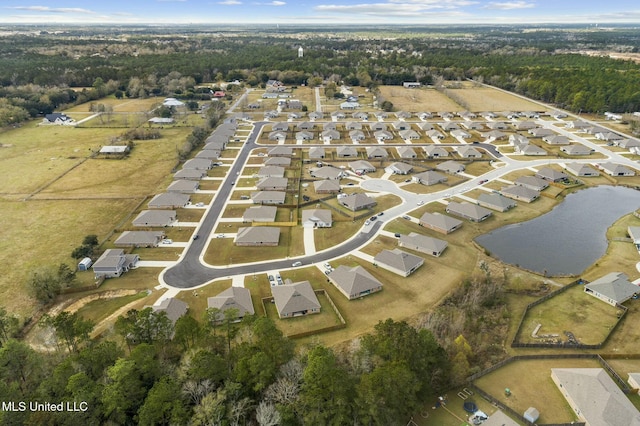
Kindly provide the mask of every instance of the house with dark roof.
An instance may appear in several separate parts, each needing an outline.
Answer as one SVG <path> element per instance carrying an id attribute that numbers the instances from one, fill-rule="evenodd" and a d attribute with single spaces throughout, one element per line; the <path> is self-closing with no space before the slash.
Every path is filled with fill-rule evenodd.
<path id="1" fill-rule="evenodd" d="M 176 210 L 142 210 L 132 222 L 134 227 L 164 227 L 172 225 L 177 219 Z"/>
<path id="2" fill-rule="evenodd" d="M 374 257 L 374 264 L 388 270 L 401 276 L 406 277 L 417 270 L 421 266 L 424 264 L 424 259 L 420 257 L 396 248 L 392 250 L 383 250 Z"/>
<path id="3" fill-rule="evenodd" d="M 453 232 L 461 227 L 463 222 L 459 220 L 443 214 L 437 213 L 427 213 L 429 212 L 423 214 L 419 220 L 419 225 L 443 234 L 448 234 Z"/>
<path id="4" fill-rule="evenodd" d="M 488 209 L 478 205 L 466 202 L 459 203 L 454 201 L 450 201 L 446 208 L 446 212 L 453 215 L 469 220 L 473 222 L 480 222 L 485 220 L 489 218 L 493 213 Z"/>
<path id="5" fill-rule="evenodd" d="M 231 309 L 235 309 L 237 312 L 236 320 L 241 320 L 248 315 L 254 315 L 255 312 L 250 292 L 248 289 L 241 287 L 236 287 L 232 286 L 215 296 L 207 298 L 207 303 L 209 309 L 216 309 L 219 311 L 215 317 L 216 321 L 223 321 L 225 318 L 225 312 Z"/>
<path id="6" fill-rule="evenodd" d="M 584 285 L 584 292 L 601 300 L 613 306 L 620 305 L 634 296 L 640 294 L 640 287 L 634 284 L 629 281 L 627 275 L 621 272 L 612 272 L 592 282 Z"/>
<path id="7" fill-rule="evenodd" d="M 250 222 L 274 222 L 276 217 L 277 211 L 277 207 L 273 206 L 252 206 L 245 210 L 242 217 L 242 221 L 245 223 Z"/>
<path id="8" fill-rule="evenodd" d="M 281 319 L 320 313 L 321 306 L 308 280 L 301 282 L 281 285 L 271 287 L 272 293 L 278 314 Z"/>
<path id="9" fill-rule="evenodd" d="M 339 204 L 343 206 L 352 211 L 357 211 L 374 207 L 377 203 L 374 199 L 365 194 L 359 193 L 355 193 L 338 199 Z"/>
<path id="10" fill-rule="evenodd" d="M 339 265 L 328 277 L 329 281 L 346 297 L 350 300 L 357 299 L 382 290 L 383 284 L 365 269 L 361 266 L 350 267 L 343 265 Z"/>
<path id="11" fill-rule="evenodd" d="M 401 247 L 413 250 L 430 255 L 435 257 L 439 257 L 447 247 L 448 243 L 446 241 L 427 236 L 413 232 L 412 232 L 407 235 L 403 234 L 399 237 L 398 245 Z"/>
<path id="12" fill-rule="evenodd" d="M 310 209 L 302 211 L 302 219 L 301 217 L 302 226 L 306 228 L 327 228 L 332 227 L 332 214 L 331 210 L 325 209 Z"/>
<path id="13" fill-rule="evenodd" d="M 279 242 L 280 232 L 280 228 L 268 226 L 256 226 L 252 227 L 243 227 L 239 228 L 233 243 L 237 246 L 277 246 Z"/>
<path id="14" fill-rule="evenodd" d="M 52 113 L 50 114 L 46 114 L 43 120 L 43 124 L 69 125 L 75 123 L 75 120 L 63 113 Z"/>

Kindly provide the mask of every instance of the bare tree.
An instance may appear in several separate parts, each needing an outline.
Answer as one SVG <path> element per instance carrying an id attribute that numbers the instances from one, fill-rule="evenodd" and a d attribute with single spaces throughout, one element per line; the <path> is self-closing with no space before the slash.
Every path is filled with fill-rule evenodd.
<path id="1" fill-rule="evenodd" d="M 281 420 L 281 415 L 276 409 L 275 405 L 262 401 L 258 406 L 256 412 L 256 420 L 260 426 L 276 426 L 280 424 Z"/>

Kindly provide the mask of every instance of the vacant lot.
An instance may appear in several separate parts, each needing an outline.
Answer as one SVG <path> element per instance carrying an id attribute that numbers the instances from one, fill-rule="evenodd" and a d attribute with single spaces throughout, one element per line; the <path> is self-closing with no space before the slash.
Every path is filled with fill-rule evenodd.
<path id="1" fill-rule="evenodd" d="M 385 100 L 390 101 L 394 106 L 394 110 L 399 111 L 417 112 L 428 111 L 432 112 L 439 111 L 447 111 L 451 112 L 458 111 L 462 111 L 466 109 L 441 92 L 434 89 L 421 88 L 419 89 L 408 89 L 397 86 L 381 86 L 380 91 Z"/>
<path id="2" fill-rule="evenodd" d="M 541 105 L 497 89 L 482 87 L 476 87 L 474 88 L 467 87 L 460 89 L 448 89 L 455 97 L 460 99 L 461 103 L 470 111 L 491 111 L 495 112 L 502 111 L 536 111 L 544 109 Z"/>

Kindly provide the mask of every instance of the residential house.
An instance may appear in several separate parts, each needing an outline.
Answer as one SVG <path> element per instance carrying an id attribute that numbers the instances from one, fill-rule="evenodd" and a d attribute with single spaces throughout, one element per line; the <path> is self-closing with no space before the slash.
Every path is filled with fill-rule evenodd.
<path id="1" fill-rule="evenodd" d="M 342 111 L 335 111 L 330 114 L 330 116 L 335 120 L 341 120 L 346 118 L 346 114 Z M 330 123 L 326 123 L 325 122 L 325 127 L 326 125 Z M 336 124 L 334 123 L 336 122 L 332 123 L 331 124 Z"/>
<path id="2" fill-rule="evenodd" d="M 366 139 L 364 132 L 360 130 L 352 130 L 350 131 L 349 132 L 349 136 L 354 142 L 361 141 L 365 139 Z M 340 148 L 337 149 L 340 150 Z"/>
<path id="3" fill-rule="evenodd" d="M 554 136 L 555 134 L 551 129 L 545 128 L 533 128 L 528 130 L 528 133 L 532 135 L 534 137 L 547 137 Z"/>
<path id="4" fill-rule="evenodd" d="M 436 115 L 444 119 L 450 119 L 454 118 L 454 114 L 450 112 L 437 112 Z"/>
<path id="5" fill-rule="evenodd" d="M 341 192 L 341 188 L 340 184 L 338 180 L 330 180 L 327 179 L 323 180 L 319 180 L 313 182 L 315 192 L 318 194 L 322 194 L 337 193 Z"/>
<path id="6" fill-rule="evenodd" d="M 417 82 L 403 82 L 403 87 L 406 88 L 419 88 L 421 85 L 421 83 Z"/>
<path id="7" fill-rule="evenodd" d="M 540 196 L 540 192 L 536 190 L 532 189 L 528 187 L 516 185 L 512 185 L 505 187 L 501 188 L 500 193 L 504 196 L 509 198 L 526 202 L 530 203 L 536 200 Z"/>
<path id="8" fill-rule="evenodd" d="M 315 123 L 310 122 L 306 121 L 302 121 L 304 122 L 300 122 L 296 125 L 296 129 L 299 131 L 306 131 L 313 130 L 315 127 Z"/>
<path id="9" fill-rule="evenodd" d="M 405 175 L 409 173 L 413 170 L 413 166 L 409 164 L 404 163 L 400 162 L 395 162 L 385 168 L 385 172 L 394 174 L 398 174 Z"/>
<path id="10" fill-rule="evenodd" d="M 587 128 L 592 127 L 592 125 L 582 121 L 570 121 L 566 122 L 565 127 L 570 129 L 583 130 Z"/>
<path id="11" fill-rule="evenodd" d="M 336 122 L 327 122 L 322 125 L 323 131 L 326 130 L 336 130 L 338 125 Z"/>
<path id="12" fill-rule="evenodd" d="M 480 222 L 485 220 L 491 216 L 492 212 L 488 209 L 478 205 L 466 202 L 458 203 L 459 202 L 450 201 L 446 208 L 446 212 L 450 214 L 458 216 L 464 218 L 473 222 Z"/>
<path id="13" fill-rule="evenodd" d="M 378 111 L 374 113 L 374 116 L 380 121 L 388 118 L 389 114 L 386 112 L 382 111 Z M 386 130 L 386 127 L 385 128 Z"/>
<path id="14" fill-rule="evenodd" d="M 640 287 L 630 282 L 627 275 L 621 272 L 612 272 L 600 278 L 584 285 L 584 292 L 601 300 L 613 306 L 620 305 L 631 298 L 640 294 Z"/>
<path id="15" fill-rule="evenodd" d="M 483 193 L 478 196 L 477 201 L 479 205 L 496 211 L 503 212 L 510 210 L 512 208 L 516 207 L 517 203 L 514 201 L 497 193 Z"/>
<path id="16" fill-rule="evenodd" d="M 508 127 L 507 123 L 502 122 L 498 122 L 494 121 L 495 122 L 487 122 L 486 125 L 489 129 L 496 130 L 504 130 L 508 128 Z"/>
<path id="17" fill-rule="evenodd" d="M 464 158 L 481 158 L 482 154 L 476 149 L 474 147 L 468 146 L 464 145 L 466 146 L 460 146 L 456 148 L 456 150 L 461 157 Z"/>
<path id="18" fill-rule="evenodd" d="M 324 114 L 323 113 L 318 111 L 314 111 L 314 112 L 309 113 L 309 118 L 312 120 L 320 120 L 324 118 Z"/>
<path id="19" fill-rule="evenodd" d="M 526 143 L 517 143 L 517 141 L 514 145 L 514 153 L 527 156 L 540 156 L 547 155 L 547 151 L 540 147 L 534 144 Z"/>
<path id="20" fill-rule="evenodd" d="M 428 145 L 423 147 L 425 154 L 428 158 L 440 158 L 447 157 L 449 156 L 449 152 L 444 148 L 436 145 Z"/>
<path id="21" fill-rule="evenodd" d="M 552 379 L 580 422 L 588 426 L 615 426 L 619 425 L 632 426 L 640 426 L 640 412 L 604 369 L 600 368 L 551 368 L 551 375 Z"/>
<path id="22" fill-rule="evenodd" d="M 138 263 L 140 257 L 136 254 L 125 254 L 122 249 L 107 249 L 98 259 L 93 265 L 93 270 L 96 277 L 113 278 L 120 276 Z"/>
<path id="23" fill-rule="evenodd" d="M 480 130 L 484 129 L 484 125 L 483 124 L 478 122 L 465 121 L 461 123 L 461 126 L 467 129 L 468 130 Z"/>
<path id="24" fill-rule="evenodd" d="M 322 147 L 313 147 L 309 149 L 309 158 L 312 159 L 324 159 L 326 155 L 325 153 L 325 149 Z"/>
<path id="25" fill-rule="evenodd" d="M 261 191 L 286 191 L 288 183 L 288 179 L 283 177 L 282 178 L 278 177 L 264 177 L 259 180 L 256 185 L 257 189 Z"/>
<path id="26" fill-rule="evenodd" d="M 331 210 L 325 209 L 310 209 L 302 211 L 302 219 L 301 217 L 302 226 L 306 228 L 310 227 L 313 228 L 327 228 L 332 227 L 332 214 Z"/>
<path id="27" fill-rule="evenodd" d="M 171 297 L 162 300 L 160 304 L 151 306 L 153 312 L 158 313 L 164 312 L 174 326 L 177 320 L 187 313 L 188 309 L 188 304 L 181 300 Z"/>
<path id="28" fill-rule="evenodd" d="M 340 109 L 345 110 L 354 110 L 360 107 L 360 104 L 357 102 L 342 102 L 340 105 Z"/>
<path id="29" fill-rule="evenodd" d="M 49 113 L 51 114 L 46 114 L 43 120 L 43 124 L 69 125 L 75 124 L 75 120 L 63 113 Z"/>
<path id="30" fill-rule="evenodd" d="M 280 178 L 284 177 L 285 171 L 284 167 L 278 166 L 265 166 L 258 169 L 258 170 L 254 176 L 259 178 L 272 177 L 276 177 Z"/>
<path id="31" fill-rule="evenodd" d="M 170 226 L 177 221 L 176 210 L 142 210 L 132 222 L 134 227 L 163 227 Z"/>
<path id="32" fill-rule="evenodd" d="M 560 171 L 558 171 L 550 167 L 545 167 L 536 172 L 535 176 L 542 179 L 553 182 L 559 182 L 564 180 L 568 178 L 568 175 Z"/>
<path id="33" fill-rule="evenodd" d="M 109 145 L 100 147 L 99 153 L 107 157 L 112 156 L 116 157 L 119 156 L 123 156 L 128 153 L 130 149 L 129 145 Z"/>
<path id="34" fill-rule="evenodd" d="M 413 175 L 412 180 L 416 183 L 422 184 L 428 186 L 437 184 L 442 183 L 447 181 L 447 176 L 443 174 L 436 171 L 427 171 Z"/>
<path id="35" fill-rule="evenodd" d="M 509 137 L 509 144 L 514 146 L 518 144 L 529 144 L 529 140 L 526 136 L 519 134 L 511 134 Z"/>
<path id="36" fill-rule="evenodd" d="M 387 158 L 389 154 L 388 153 L 386 149 L 379 147 L 374 147 L 368 147 L 366 148 L 367 158 L 372 159 L 382 159 Z"/>
<path id="37" fill-rule="evenodd" d="M 367 121 L 369 117 L 369 114 L 366 112 L 354 112 L 352 116 L 354 119 L 359 120 Z"/>
<path id="38" fill-rule="evenodd" d="M 422 122 L 417 124 L 419 128 L 420 129 L 426 132 L 427 131 L 434 130 L 434 127 L 432 123 L 428 122 Z"/>
<path id="39" fill-rule="evenodd" d="M 276 110 L 267 110 L 269 111 L 265 111 L 263 115 L 264 119 L 267 120 L 278 118 L 280 115 L 280 113 Z"/>
<path id="40" fill-rule="evenodd" d="M 194 158 L 203 159 L 215 160 L 219 158 L 221 154 L 221 151 L 216 149 L 203 149 L 196 154 Z"/>
<path id="41" fill-rule="evenodd" d="M 595 137 L 600 140 L 607 141 L 613 141 L 623 139 L 623 137 L 615 133 L 608 131 L 602 131 L 604 132 L 599 132 L 595 133 Z"/>
<path id="42" fill-rule="evenodd" d="M 271 287 L 272 294 L 280 319 L 319 313 L 321 308 L 320 303 L 308 280 L 296 283 L 288 283 L 282 285 Z"/>
<path id="43" fill-rule="evenodd" d="M 396 121 L 392 123 L 392 124 L 395 129 L 399 131 L 412 129 L 411 128 L 411 124 L 404 121 Z"/>
<path id="44" fill-rule="evenodd" d="M 479 113 L 480 116 L 487 120 L 492 120 L 498 117 L 498 116 L 496 113 L 488 111 L 484 111 Z"/>
<path id="45" fill-rule="evenodd" d="M 387 124 L 383 122 L 375 122 L 369 124 L 370 130 L 374 132 L 379 131 L 386 131 L 387 129 Z"/>
<path id="46" fill-rule="evenodd" d="M 370 163 L 368 161 L 362 160 L 356 160 L 358 161 L 353 161 L 348 163 L 349 168 L 351 168 L 353 172 L 354 172 L 359 175 L 365 174 L 368 172 L 375 172 L 376 168 Z"/>
<path id="47" fill-rule="evenodd" d="M 516 422 L 505 414 L 501 410 L 497 409 L 494 413 L 490 415 L 488 419 L 482 422 L 482 426 L 519 426 L 520 424 Z"/>
<path id="48" fill-rule="evenodd" d="M 252 206 L 245 210 L 242 217 L 242 223 L 255 222 L 274 222 L 276 217 L 277 211 L 277 207 L 273 206 Z"/>
<path id="49" fill-rule="evenodd" d="M 295 135 L 296 141 L 299 141 L 312 140 L 314 136 L 313 132 L 305 131 L 298 131 L 300 132 L 296 132 Z"/>
<path id="50" fill-rule="evenodd" d="M 234 240 L 234 244 L 237 246 L 277 246 L 279 242 L 280 232 L 280 227 L 262 226 L 255 226 L 253 227 L 240 227 Z"/>
<path id="51" fill-rule="evenodd" d="M 459 220 L 443 214 L 437 213 L 427 213 L 429 212 L 423 214 L 419 220 L 419 224 L 424 227 L 435 231 L 444 234 L 448 234 L 453 232 L 461 227 L 463 222 Z"/>
<path id="52" fill-rule="evenodd" d="M 182 169 L 174 174 L 174 179 L 199 180 L 207 176 L 207 172 L 205 170 L 189 169 Z"/>
<path id="53" fill-rule="evenodd" d="M 403 130 L 399 132 L 399 136 L 404 140 L 415 140 L 420 139 L 420 135 L 414 130 L 410 129 L 406 130 Z"/>
<path id="54" fill-rule="evenodd" d="M 444 130 L 450 132 L 455 130 L 459 130 L 460 128 L 458 124 L 454 122 L 442 122 L 437 124 Z"/>
<path id="55" fill-rule="evenodd" d="M 563 135 L 557 135 L 553 134 L 551 135 L 547 135 L 542 138 L 543 141 L 550 145 L 558 146 L 563 145 L 567 145 L 571 142 L 570 141 L 568 137 Z"/>
<path id="56" fill-rule="evenodd" d="M 538 127 L 536 123 L 532 121 L 524 121 L 520 122 L 516 122 L 515 125 L 516 130 L 529 130 Z"/>
<path id="57" fill-rule="evenodd" d="M 459 130 L 454 130 L 450 132 L 451 136 L 456 137 L 454 138 L 466 139 L 471 137 L 471 134 L 461 129 L 457 129 Z"/>
<path id="58" fill-rule="evenodd" d="M 634 245 L 640 250 L 640 226 L 628 226 L 627 233 L 629 237 L 633 240 Z"/>
<path id="59" fill-rule="evenodd" d="M 557 120 L 558 120 L 569 117 L 568 116 L 568 114 L 560 111 L 555 111 L 551 113 L 551 116 Z"/>
<path id="60" fill-rule="evenodd" d="M 567 170 L 574 175 L 580 177 L 591 177 L 598 176 L 601 174 L 595 169 L 588 164 L 580 163 L 570 163 L 566 164 L 566 170 Z"/>
<path id="61" fill-rule="evenodd" d="M 533 176 L 521 176 L 514 181 L 515 185 L 521 186 L 537 191 L 541 191 L 545 189 L 549 186 L 547 182 L 540 178 Z"/>
<path id="62" fill-rule="evenodd" d="M 180 193 L 189 194 L 194 193 L 198 190 L 199 186 L 199 181 L 181 179 L 172 182 L 168 187 L 167 191 L 171 193 Z"/>
<path id="63" fill-rule="evenodd" d="M 337 148 L 336 152 L 338 157 L 341 158 L 353 158 L 358 156 L 357 149 L 351 146 L 341 146 Z"/>
<path id="64" fill-rule="evenodd" d="M 621 139 L 613 141 L 614 145 L 619 147 L 625 149 L 637 148 L 640 147 L 640 141 L 639 141 L 635 139 L 628 139 L 624 138 L 626 139 Z"/>
<path id="65" fill-rule="evenodd" d="M 493 130 L 483 134 L 483 135 L 486 139 L 490 139 L 491 138 L 494 140 L 502 140 L 507 138 L 507 134 L 504 133 L 498 130 Z"/>
<path id="66" fill-rule="evenodd" d="M 125 231 L 115 240 L 114 245 L 118 247 L 157 247 L 159 243 L 163 240 L 165 235 L 163 231 Z"/>
<path id="67" fill-rule="evenodd" d="M 263 162 L 267 166 L 273 166 L 290 167 L 291 163 L 291 158 L 287 157 L 269 157 Z"/>
<path id="68" fill-rule="evenodd" d="M 436 167 L 437 170 L 445 172 L 451 174 L 456 174 L 465 171 L 465 166 L 460 162 L 450 160 L 439 164 Z"/>
<path id="69" fill-rule="evenodd" d="M 388 140 L 389 140 L 393 139 L 393 135 L 391 132 L 384 130 L 374 131 L 374 138 L 379 141 Z"/>
<path id="70" fill-rule="evenodd" d="M 445 139 L 445 135 L 441 132 L 437 130 L 433 129 L 425 132 L 427 136 L 434 140 L 436 139 L 440 140 Z"/>
<path id="71" fill-rule="evenodd" d="M 433 118 L 433 114 L 430 112 L 421 112 L 417 114 L 417 115 L 420 120 L 427 120 Z"/>
<path id="72" fill-rule="evenodd" d="M 421 266 L 424 264 L 424 259 L 420 257 L 396 248 L 392 250 L 383 250 L 374 257 L 374 265 L 379 266 L 401 276 L 406 277 L 417 270 Z"/>
<path id="73" fill-rule="evenodd" d="M 283 143 L 286 139 L 287 134 L 283 131 L 273 131 L 268 134 L 268 140 L 273 141 L 278 141 L 278 143 Z"/>
<path id="74" fill-rule="evenodd" d="M 270 157 L 291 157 L 293 154 L 293 150 L 291 147 L 287 146 L 277 146 L 268 150 L 267 155 Z"/>
<path id="75" fill-rule="evenodd" d="M 183 165 L 183 169 L 210 170 L 213 162 L 209 159 L 203 159 L 194 158 L 187 160 Z"/>
<path id="76" fill-rule="evenodd" d="M 410 112 L 402 111 L 398 111 L 400 112 L 396 112 L 395 114 L 398 119 L 404 120 L 412 117 Z"/>
<path id="77" fill-rule="evenodd" d="M 347 130 L 349 131 L 354 130 L 362 130 L 362 125 L 360 122 L 350 121 L 345 124 L 346 131 Z"/>
<path id="78" fill-rule="evenodd" d="M 284 204 L 286 192 L 280 191 L 259 191 L 257 192 L 252 192 L 250 196 L 254 204 Z"/>
<path id="79" fill-rule="evenodd" d="M 311 176 L 317 178 L 335 180 L 339 180 L 344 177 L 345 177 L 346 173 L 341 169 L 335 167 L 329 166 L 325 166 L 323 167 L 313 168 L 309 171 Z"/>
<path id="80" fill-rule="evenodd" d="M 365 194 L 360 193 L 356 193 L 338 199 L 339 204 L 354 212 L 357 211 L 374 207 L 377 203 L 374 199 Z"/>
<path id="81" fill-rule="evenodd" d="M 190 194 L 174 193 L 170 193 L 168 192 L 155 195 L 148 203 L 148 207 L 154 209 L 162 209 L 184 207 L 190 202 Z"/>
<path id="82" fill-rule="evenodd" d="M 327 277 L 333 285 L 350 300 L 357 299 L 382 290 L 383 284 L 365 269 L 361 266 L 351 267 L 340 265 Z"/>
<path id="83" fill-rule="evenodd" d="M 412 147 L 406 146 L 401 146 L 396 148 L 399 157 L 403 159 L 412 159 L 417 157 L 417 155 L 415 151 Z"/>
<path id="84" fill-rule="evenodd" d="M 332 140 L 336 140 L 340 139 L 340 132 L 334 129 L 329 129 L 321 132 L 321 137 L 323 140 L 327 140 L 331 141 Z"/>
<path id="85" fill-rule="evenodd" d="M 617 164 L 608 162 L 606 163 L 602 163 L 598 164 L 598 168 L 607 174 L 611 176 L 634 176 L 635 172 L 627 167 Z"/>
<path id="86" fill-rule="evenodd" d="M 449 245 L 446 241 L 423 235 L 413 232 L 407 235 L 403 234 L 400 236 L 398 244 L 401 247 L 421 252 L 435 257 L 439 257 Z"/>
<path id="87" fill-rule="evenodd" d="M 236 320 L 241 320 L 248 315 L 254 315 L 255 312 L 251 296 L 249 289 L 242 287 L 237 287 L 231 286 L 215 296 L 207 298 L 207 306 L 211 309 L 217 309 L 218 311 L 215 317 L 215 320 L 221 322 L 225 319 L 225 312 L 231 309 L 236 310 Z"/>
<path id="88" fill-rule="evenodd" d="M 289 123 L 285 122 L 276 122 L 271 125 L 271 130 L 272 132 L 279 131 L 285 132 L 289 130 Z"/>
<path id="89" fill-rule="evenodd" d="M 574 156 L 585 155 L 590 155 L 593 151 L 589 148 L 581 144 L 571 144 L 573 145 L 569 145 L 561 147 L 560 150 L 568 155 Z"/>

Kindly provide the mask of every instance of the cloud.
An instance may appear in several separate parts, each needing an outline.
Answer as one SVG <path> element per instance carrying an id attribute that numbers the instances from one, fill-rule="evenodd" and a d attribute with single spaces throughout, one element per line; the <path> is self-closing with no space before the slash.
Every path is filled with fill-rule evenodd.
<path id="1" fill-rule="evenodd" d="M 328 4 L 316 6 L 314 9 L 319 12 L 338 13 L 358 14 L 382 16 L 415 16 L 419 14 L 429 14 L 431 17 L 434 11 L 449 11 L 454 14 L 462 7 L 475 4 L 478 2 L 467 0 L 408 0 L 404 1 L 398 0 L 391 0 L 386 3 L 365 3 L 349 5 L 335 5 Z"/>
<path id="2" fill-rule="evenodd" d="M 534 3 L 529 3 L 525 1 L 513 1 L 509 2 L 491 2 L 483 8 L 490 9 L 506 10 L 523 9 L 536 7 Z"/>
<path id="3" fill-rule="evenodd" d="M 269 3 L 265 3 L 265 5 L 276 6 L 281 6 L 286 5 L 286 2 L 282 1 L 273 1 Z"/>
<path id="4" fill-rule="evenodd" d="M 188 0 L 155 0 L 158 2 L 185 2 Z"/>
<path id="5" fill-rule="evenodd" d="M 223 5 L 241 5 L 242 3 L 241 1 L 235 0 L 226 0 L 218 2 L 218 4 Z"/>
<path id="6" fill-rule="evenodd" d="M 12 9 L 41 12 L 60 13 L 74 13 L 91 14 L 95 14 L 96 12 L 87 9 L 79 8 L 51 8 L 47 6 L 14 6 L 8 8 Z"/>

